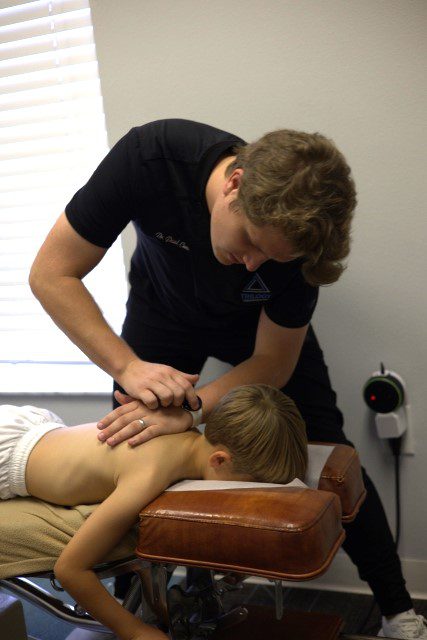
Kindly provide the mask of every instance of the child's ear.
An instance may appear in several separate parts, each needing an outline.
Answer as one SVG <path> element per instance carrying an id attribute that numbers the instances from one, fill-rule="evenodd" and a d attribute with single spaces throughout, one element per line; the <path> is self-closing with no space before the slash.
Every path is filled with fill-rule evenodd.
<path id="1" fill-rule="evenodd" d="M 218 450 L 211 454 L 209 458 L 209 465 L 213 468 L 217 469 L 221 468 L 224 464 L 231 463 L 231 456 L 229 452 L 222 450 Z"/>

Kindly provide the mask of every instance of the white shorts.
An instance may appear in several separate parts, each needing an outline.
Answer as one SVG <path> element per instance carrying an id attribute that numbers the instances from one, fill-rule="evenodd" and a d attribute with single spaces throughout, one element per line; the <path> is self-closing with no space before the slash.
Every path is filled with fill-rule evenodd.
<path id="1" fill-rule="evenodd" d="M 27 462 L 32 449 L 47 432 L 64 426 L 63 420 L 48 410 L 30 406 L 19 407 L 11 405 L 0 405 L 0 499 L 4 500 L 18 496 L 28 496 L 25 481 L 25 474 Z"/>

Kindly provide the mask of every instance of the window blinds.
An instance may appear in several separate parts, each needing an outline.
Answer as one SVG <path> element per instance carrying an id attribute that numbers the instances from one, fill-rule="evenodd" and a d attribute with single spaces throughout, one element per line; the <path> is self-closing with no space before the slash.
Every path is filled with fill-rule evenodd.
<path id="1" fill-rule="evenodd" d="M 85 183 L 108 149 L 102 101 L 88 0 L 40 0 L 20 3 L 0 0 L 0 324 L 0 363 L 31 363 L 88 362 L 86 358 L 56 327 L 33 296 L 27 282 L 30 267 L 37 251 L 54 222 L 77 189 Z M 126 290 L 124 267 L 120 244 L 116 242 L 98 267 L 85 279 L 85 283 L 101 308 L 109 324 L 117 331 L 122 320 Z"/>

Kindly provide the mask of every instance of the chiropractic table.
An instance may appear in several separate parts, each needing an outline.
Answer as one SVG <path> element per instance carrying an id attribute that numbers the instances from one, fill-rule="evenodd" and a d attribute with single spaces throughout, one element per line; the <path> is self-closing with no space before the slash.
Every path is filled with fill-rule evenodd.
<path id="1" fill-rule="evenodd" d="M 102 579 L 133 571 L 135 577 L 123 604 L 148 622 L 161 624 L 174 640 L 241 640 L 331 640 L 361 636 L 339 636 L 344 622 L 339 616 L 302 612 L 283 612 L 281 581 L 306 581 L 319 576 L 327 570 L 345 537 L 342 523 L 355 519 L 365 496 L 358 456 L 354 449 L 345 445 L 309 444 L 309 470 L 303 483 L 297 480 L 287 486 L 254 483 L 195 481 L 184 481 L 173 486 L 141 511 L 139 524 L 96 571 Z M 54 588 L 60 589 L 53 577 L 52 568 L 63 547 L 96 506 L 56 507 L 29 497 L 0 502 L 0 586 L 78 627 L 67 637 L 71 640 L 86 640 L 115 637 L 76 605 L 68 605 L 30 581 L 35 577 L 50 577 Z M 265 577 L 275 583 L 276 611 L 261 607 L 226 607 L 227 596 L 245 576 Z M 20 602 L 13 597 L 0 592 L 0 640 L 27 640 Z M 197 581 L 187 589 L 177 585 L 168 588 L 168 580 L 176 566 L 208 569 L 209 586 L 197 586 Z"/>

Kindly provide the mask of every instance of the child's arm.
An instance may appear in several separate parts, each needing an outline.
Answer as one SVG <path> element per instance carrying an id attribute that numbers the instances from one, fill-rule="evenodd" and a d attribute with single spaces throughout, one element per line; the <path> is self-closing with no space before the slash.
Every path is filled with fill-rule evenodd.
<path id="1" fill-rule="evenodd" d="M 62 585 L 76 600 L 84 608 L 95 618 L 109 628 L 123 640 L 136 640 L 140 638 L 146 640 L 163 640 L 167 638 L 165 634 L 152 627 L 145 624 L 123 608 L 108 592 L 90 568 L 103 561 L 105 557 L 135 523 L 139 512 L 144 506 L 162 492 L 165 487 L 160 485 L 154 474 L 146 469 L 142 480 L 142 474 L 127 477 L 120 482 L 114 492 L 93 512 L 67 545 L 54 567 L 55 574 Z"/>

